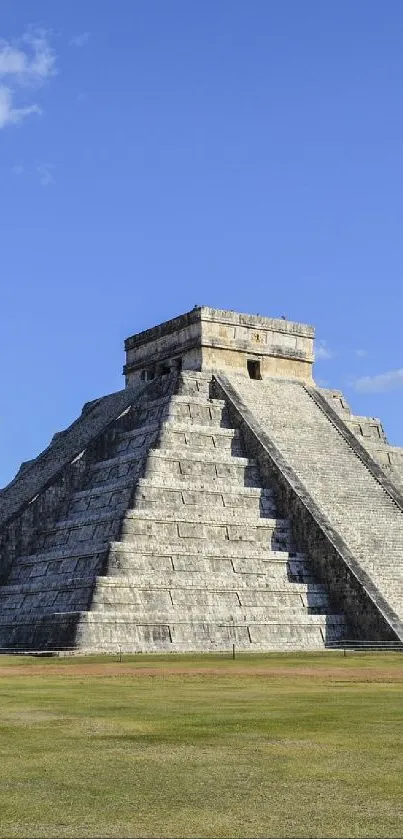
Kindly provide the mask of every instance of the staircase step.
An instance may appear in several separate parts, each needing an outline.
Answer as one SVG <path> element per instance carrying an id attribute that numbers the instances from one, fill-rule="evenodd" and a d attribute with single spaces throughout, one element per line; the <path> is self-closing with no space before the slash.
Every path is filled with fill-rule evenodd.
<path id="1" fill-rule="evenodd" d="M 75 493 L 70 500 L 67 510 L 67 518 L 71 520 L 88 513 L 107 511 L 112 512 L 116 510 L 118 514 L 123 514 L 129 505 L 136 483 L 135 481 L 125 479 L 125 481 L 104 483 L 92 490 L 85 490 Z"/>
<path id="2" fill-rule="evenodd" d="M 272 492 L 259 491 L 255 488 L 243 488 L 236 492 L 225 490 L 209 489 L 203 486 L 199 489 L 192 488 L 191 483 L 187 480 L 187 487 L 182 484 L 170 482 L 163 485 L 155 480 L 147 479 L 142 479 L 137 486 L 133 506 L 137 509 L 152 509 L 154 505 L 157 505 L 179 509 L 191 507 L 199 508 L 208 507 L 212 509 L 236 508 L 237 510 L 248 511 L 255 516 L 263 516 L 275 513 L 275 508 Z"/>
<path id="3" fill-rule="evenodd" d="M 234 573 L 227 575 L 216 573 L 212 575 L 204 572 L 194 573 L 182 571 L 176 571 L 171 569 L 167 572 L 149 571 L 140 575 L 136 573 L 122 578 L 99 576 L 81 576 L 74 574 L 51 574 L 32 580 L 0 586 L 0 598 L 18 594 L 27 594 L 37 591 L 45 591 L 93 586 L 96 584 L 99 591 L 106 592 L 154 592 L 170 590 L 174 592 L 182 591 L 184 599 L 193 592 L 238 592 L 250 598 L 264 596 L 265 601 L 273 594 L 286 594 L 293 597 L 307 598 L 313 600 L 326 597 L 326 589 L 321 583 L 309 584 L 290 581 L 286 579 L 272 581 L 263 574 L 253 574 L 245 575 Z"/>
<path id="4" fill-rule="evenodd" d="M 208 603 L 185 607 L 178 605 L 168 606 L 162 601 L 158 609 L 151 606 L 135 606 L 135 614 L 128 610 L 128 623 L 147 624 L 152 623 L 174 625 L 189 625 L 194 630 L 197 625 L 208 619 L 211 625 L 246 626 L 257 623 L 262 624 L 281 621 L 296 625 L 315 625 L 326 626 L 329 622 L 338 627 L 343 626 L 343 621 L 336 620 L 340 615 L 327 615 L 319 611 L 315 612 L 308 609 L 303 610 L 299 607 L 285 606 L 273 604 L 270 608 L 247 606 L 237 606 L 228 601 L 227 610 L 220 615 L 216 615 L 217 607 L 213 599 Z M 127 605 L 118 603 L 106 605 L 94 602 L 90 613 L 104 617 L 121 615 Z M 214 609 L 214 616 L 203 615 L 203 609 Z M 329 616 L 334 619 L 328 621 Z"/>
<path id="5" fill-rule="evenodd" d="M 134 485 L 132 480 L 126 477 L 118 480 L 112 480 L 101 485 L 87 488 L 75 492 L 72 497 L 73 499 L 90 498 L 94 496 L 100 496 L 108 493 L 112 493 L 131 488 L 133 488 Z"/>
<path id="6" fill-rule="evenodd" d="M 193 576 L 195 586 L 200 576 L 208 575 L 211 585 L 215 585 L 215 578 L 222 579 L 224 574 L 230 578 L 235 575 L 235 579 L 240 581 L 237 585 L 252 585 L 251 581 L 254 575 L 259 577 L 261 584 L 285 586 L 300 584 L 306 585 L 317 584 L 317 580 L 309 569 L 301 562 L 294 564 L 292 560 L 286 562 L 249 560 L 253 565 L 247 565 L 241 560 L 231 558 L 170 556 L 147 555 L 126 558 L 112 554 L 108 563 L 108 573 L 112 579 L 118 579 L 122 582 L 133 579 L 150 579 L 150 574 L 155 573 L 161 577 L 166 573 L 182 573 Z"/>
<path id="7" fill-rule="evenodd" d="M 148 400 L 146 404 L 146 408 L 157 408 L 165 405 L 188 404 L 204 407 L 204 406 L 209 405 L 223 409 L 226 407 L 226 403 L 224 399 L 207 397 L 205 395 L 177 393 L 170 396 L 165 396 L 161 398 L 153 400 Z"/>
<path id="8" fill-rule="evenodd" d="M 122 539 L 130 540 L 135 536 L 137 541 L 139 536 L 147 536 L 163 540 L 195 538 L 206 540 L 264 541 L 269 542 L 273 547 L 278 543 L 288 547 L 290 540 L 290 528 L 288 520 L 267 518 L 261 519 L 249 514 L 228 508 L 212 514 L 207 510 L 202 512 L 195 510 L 189 509 L 179 514 L 172 513 L 168 510 L 128 510 L 122 522 Z"/>
<path id="9" fill-rule="evenodd" d="M 211 374 L 194 373 L 192 375 L 189 370 L 181 374 L 178 383 L 178 393 L 181 394 L 192 395 L 190 394 L 198 395 L 202 395 L 208 398 L 210 397 L 211 381 Z"/>
<path id="10" fill-rule="evenodd" d="M 199 558 L 209 557 L 219 559 L 229 557 L 237 558 L 239 562 L 246 562 L 260 559 L 266 563 L 270 561 L 284 563 L 291 561 L 295 563 L 301 563 L 306 561 L 305 554 L 285 551 L 272 551 L 262 546 L 243 545 L 239 543 L 228 543 L 224 545 L 210 545 L 207 553 L 200 551 L 200 541 L 196 539 L 192 545 L 191 540 L 186 540 L 186 545 L 175 543 L 160 543 L 151 545 L 148 539 L 136 544 L 135 550 L 133 545 L 119 541 L 101 541 L 97 543 L 93 541 L 69 547 L 59 547 L 33 554 L 21 555 L 18 559 L 18 565 L 34 565 L 43 562 L 57 562 L 100 555 L 104 555 L 109 549 L 133 557 L 137 555 L 151 555 L 182 556 L 186 557 L 193 556 Z"/>
<path id="11" fill-rule="evenodd" d="M 32 564 L 36 562 L 47 561 L 56 561 L 63 560 L 67 558 L 75 558 L 94 555 L 101 554 L 108 550 L 110 543 L 107 541 L 98 541 L 92 540 L 86 545 L 73 546 L 66 548 L 62 547 L 57 547 L 48 551 L 43 551 L 33 554 L 20 555 L 18 558 L 18 564 Z M 112 544 L 120 544 L 118 541 Z"/>
<path id="12" fill-rule="evenodd" d="M 130 431 L 117 433 L 114 445 L 114 451 L 116 456 L 135 453 L 137 457 L 145 456 L 150 446 L 156 442 L 161 429 L 161 422 L 151 424 L 138 427 Z"/>
<path id="13" fill-rule="evenodd" d="M 202 631 L 204 626 L 225 626 L 230 630 L 237 628 L 246 628 L 247 623 L 244 619 L 244 610 L 240 607 L 233 607 L 227 611 L 225 616 L 217 617 L 213 614 L 199 617 L 190 621 L 182 618 L 180 612 L 172 616 L 171 621 L 165 622 L 172 624 L 171 629 L 175 626 L 188 626 L 194 633 L 195 630 Z M 336 627 L 341 627 L 345 625 L 344 617 L 339 614 L 312 614 L 306 611 L 299 614 L 285 611 L 281 616 L 268 616 L 260 622 L 262 626 L 269 626 L 281 623 L 288 623 L 302 626 L 307 625 L 324 627 L 332 623 Z M 98 611 L 85 614 L 89 624 L 109 624 L 107 623 L 146 626 L 158 626 L 159 621 L 150 616 L 138 620 L 132 609 L 125 610 L 120 608 L 116 610 L 112 609 L 104 612 Z"/>
<path id="14" fill-rule="evenodd" d="M 124 516 L 124 522 L 128 523 L 139 520 L 154 522 L 222 525 L 226 524 L 239 526 L 246 525 L 258 528 L 275 528 L 289 532 L 290 528 L 289 519 L 273 517 L 262 518 L 252 511 L 235 509 L 230 507 L 219 510 L 203 510 L 193 509 L 189 506 L 184 509 L 180 515 L 176 512 L 162 507 L 150 510 L 133 508 L 124 510 L 120 508 L 81 513 L 59 521 L 43 530 L 42 534 L 47 535 L 57 531 L 89 527 L 105 522 L 114 522 Z"/>
<path id="15" fill-rule="evenodd" d="M 143 571 L 131 567 L 123 577 L 98 575 L 97 579 L 102 586 L 109 585 L 113 588 L 126 587 L 131 585 L 142 588 L 146 586 L 161 588 L 173 588 L 177 587 L 211 589 L 228 587 L 232 590 L 242 589 L 277 590 L 289 589 L 293 591 L 310 592 L 326 592 L 325 586 L 316 579 L 314 583 L 295 579 L 292 574 L 288 574 L 283 565 L 279 563 L 275 563 L 266 569 L 264 563 L 258 567 L 245 571 L 240 560 L 217 560 L 216 570 L 212 573 L 203 564 L 195 571 L 185 563 L 176 562 L 175 557 L 173 562 L 164 569 L 148 567 Z"/>
<path id="16" fill-rule="evenodd" d="M 148 459 L 155 458 L 168 461 L 179 461 L 183 460 L 196 461 L 201 461 L 208 464 L 217 464 L 234 465 L 238 467 L 244 467 L 257 468 L 257 464 L 255 460 L 242 456 L 233 456 L 228 452 L 221 451 L 205 453 L 201 456 L 200 451 L 195 451 L 188 448 L 184 454 L 183 449 L 169 449 L 164 450 L 158 449 L 150 449 L 148 453 Z M 104 469 L 107 469 L 117 465 L 128 464 L 136 464 L 144 460 L 145 454 L 139 458 L 133 453 L 121 454 L 97 462 L 91 465 L 89 471 L 92 474 Z M 112 478 L 109 480 L 116 480 Z"/>
<path id="17" fill-rule="evenodd" d="M 123 507 L 119 509 L 115 508 L 111 511 L 105 510 L 96 513 L 88 512 L 84 514 L 74 516 L 69 519 L 59 521 L 52 526 L 44 529 L 38 538 L 38 547 L 41 552 L 47 549 L 62 546 L 67 547 L 74 544 L 87 543 L 92 539 L 97 542 L 117 538 L 125 508 Z"/>
<path id="18" fill-rule="evenodd" d="M 138 413 L 136 417 L 136 427 L 147 424 L 153 419 L 164 420 L 171 420 L 183 422 L 187 425 L 195 423 L 203 426 L 222 427 L 230 427 L 226 403 L 222 400 L 184 394 L 172 396 L 169 400 L 165 398 L 148 402 Z"/>
<path id="19" fill-rule="evenodd" d="M 264 549 L 256 552 L 256 556 L 249 557 L 237 556 L 235 549 L 239 543 L 227 543 L 232 550 L 233 556 L 218 555 L 190 554 L 181 551 L 181 546 L 177 547 L 175 552 L 175 546 L 161 546 L 161 552 L 157 553 L 147 541 L 142 553 L 134 552 L 125 545 L 125 550 L 112 548 L 108 560 L 108 574 L 126 578 L 136 573 L 147 574 L 153 571 L 160 573 L 173 570 L 191 573 L 196 576 L 203 573 L 216 574 L 223 572 L 240 575 L 263 574 L 270 584 L 274 578 L 278 584 L 283 580 L 295 580 L 304 583 L 312 583 L 316 581 L 304 558 L 290 557 L 289 552 Z M 74 547 L 20 558 L 8 580 L 8 584 L 35 581 L 51 575 L 62 578 L 64 575 L 91 576 L 102 573 L 106 563 L 107 547 L 98 552 L 81 550 L 78 545 L 74 556 Z M 240 544 L 244 552 L 247 544 Z M 199 549 L 201 540 L 197 540 Z M 113 543 L 120 546 L 124 543 Z M 248 554 L 253 550 L 248 548 Z"/>
<path id="20" fill-rule="evenodd" d="M 224 493 L 235 498 L 239 497 L 260 499 L 261 498 L 269 499 L 274 501 L 274 494 L 272 489 L 257 486 L 243 485 L 230 485 L 228 481 L 218 477 L 214 480 L 190 479 L 185 476 L 179 477 L 177 475 L 163 478 L 159 475 L 150 474 L 152 475 L 138 479 L 136 486 L 138 490 L 151 487 L 157 489 L 186 491 L 198 493 L 206 492 L 207 493 L 220 494 Z M 134 485 L 130 481 L 130 486 Z"/>
<path id="21" fill-rule="evenodd" d="M 20 618 L 27 615 L 32 617 L 41 619 L 46 614 L 62 614 L 68 611 L 86 610 L 90 607 L 92 591 L 92 586 L 86 587 L 82 586 L 76 587 L 72 586 L 56 589 L 46 590 L 1 598 L 1 612 L 0 625 L 11 619 Z"/>
<path id="22" fill-rule="evenodd" d="M 159 444 L 162 449 L 169 448 L 174 450 L 178 447 L 188 447 L 195 451 L 205 450 L 227 452 L 235 456 L 244 454 L 243 444 L 240 433 L 237 429 L 225 428 L 218 427 L 214 428 L 208 428 L 205 426 L 195 425 L 186 425 L 171 421 L 162 423 L 159 439 Z"/>
<path id="23" fill-rule="evenodd" d="M 139 458 L 136 453 L 129 453 L 127 454 L 121 454 L 102 460 L 100 460 L 92 464 L 89 468 L 90 483 L 92 484 L 91 478 L 99 472 L 109 470 L 115 467 L 123 467 L 121 466 L 131 467 L 131 471 L 133 471 L 140 466 L 146 457 L 146 453 L 143 453 Z M 109 481 L 122 479 L 130 473 L 127 470 L 115 477 L 110 476 L 105 479 Z"/>
<path id="24" fill-rule="evenodd" d="M 88 577 L 64 573 L 66 574 L 47 575 L 43 577 L 28 581 L 12 583 L 0 586 L 0 603 L 3 604 L 5 598 L 10 596 L 31 594 L 37 592 L 67 590 L 78 588 L 84 588 L 93 587 L 98 579 L 102 580 L 105 578 L 93 576 Z"/>
<path id="25" fill-rule="evenodd" d="M 135 543 L 114 540 L 110 541 L 111 554 L 116 554 L 123 557 L 148 556 L 191 557 L 207 557 L 219 559 L 230 558 L 235 558 L 239 560 L 258 559 L 263 561 L 283 564 L 289 562 L 300 564 L 306 562 L 305 555 L 292 550 L 280 549 L 273 549 L 260 542 L 256 543 L 250 542 L 223 540 L 216 543 L 214 541 L 206 544 L 199 538 L 188 538 L 184 539 L 151 541 L 148 537 L 137 536 Z"/>
<path id="26" fill-rule="evenodd" d="M 179 515 L 177 511 L 166 509 L 162 506 L 151 510 L 131 508 L 127 510 L 124 518 L 126 522 L 142 520 L 165 522 L 173 522 L 195 524 L 210 524 L 214 525 L 227 524 L 241 526 L 245 524 L 253 527 L 262 528 L 268 527 L 290 532 L 290 519 L 273 516 L 267 517 L 259 517 L 256 513 L 229 507 L 221 510 L 200 510 L 186 507 Z M 84 521 L 90 521 L 98 516 L 83 516 Z M 66 522 L 62 522 L 63 527 Z"/>
<path id="27" fill-rule="evenodd" d="M 203 437 L 212 438 L 237 439 L 241 439 L 241 433 L 238 428 L 230 427 L 222 427 L 212 428 L 203 424 L 182 422 L 172 418 L 164 420 L 161 426 L 163 431 L 176 432 L 194 437 L 199 435 Z"/>
<path id="28" fill-rule="evenodd" d="M 35 619 L 30 615 L 0 619 L 0 641 L 5 638 L 9 647 L 16 642 L 17 648 L 46 649 L 59 649 L 71 643 L 72 632 L 76 632 L 76 642 L 82 652 L 106 651 L 115 652 L 161 652 L 230 651 L 234 643 L 238 651 L 297 650 L 322 650 L 325 646 L 342 640 L 346 628 L 340 617 L 307 615 L 305 619 L 294 622 L 287 619 L 258 622 L 196 622 L 154 623 L 147 621 L 140 623 L 133 621 L 132 615 L 92 613 L 83 611 L 67 611 L 61 614 L 50 613 Z"/>
<path id="29" fill-rule="evenodd" d="M 204 400 L 198 399 L 197 402 L 188 397 L 185 402 L 184 396 L 180 398 L 184 401 L 171 403 L 168 413 L 168 418 L 174 422 L 181 422 L 189 428 L 196 426 L 218 429 L 231 427 L 230 419 L 225 405 L 222 401 Z"/>
<path id="30" fill-rule="evenodd" d="M 228 427 L 202 425 L 195 423 L 180 422 L 172 418 L 168 418 L 159 423 L 141 426 L 129 431 L 119 432 L 116 436 L 115 450 L 117 455 L 123 454 L 127 451 L 142 450 L 159 436 L 159 445 L 174 448 L 179 445 L 191 446 L 196 449 L 210 449 L 222 451 L 228 450 L 243 453 L 241 439 L 239 430 Z"/>
<path id="31" fill-rule="evenodd" d="M 120 624 L 124 627 L 149 626 L 149 627 L 158 626 L 158 622 L 151 619 L 137 621 L 132 609 L 126 611 L 119 609 L 118 611 L 100 612 L 88 612 L 81 610 L 73 610 L 62 613 L 53 612 L 46 617 L 57 620 L 61 613 L 66 620 L 70 618 L 83 619 L 87 625 L 94 624 L 94 625 L 111 624 L 116 626 Z M 301 626 L 308 625 L 320 625 L 324 626 L 333 624 L 336 628 L 346 625 L 343 616 L 339 614 L 332 614 L 324 615 L 307 613 L 295 617 L 294 623 Z M 230 630 L 245 626 L 245 622 L 241 616 L 238 622 L 229 618 L 234 617 L 236 612 L 228 614 L 227 620 L 223 619 L 214 620 L 214 615 L 211 622 L 205 619 L 189 622 L 178 619 L 175 622 L 176 626 L 189 626 L 201 630 L 205 627 L 212 626 L 225 626 Z M 27 615 L 0 615 L 0 625 L 12 623 L 29 624 L 32 619 Z M 280 620 L 269 619 L 261 622 L 262 627 L 267 627 L 284 624 Z"/>
<path id="32" fill-rule="evenodd" d="M 58 531 L 64 529 L 75 529 L 79 527 L 83 527 L 90 525 L 97 524 L 101 522 L 114 520 L 123 514 L 120 511 L 114 510 L 103 510 L 78 514 L 67 519 L 62 519 L 58 521 L 53 525 L 41 531 L 46 534 L 54 531 Z"/>
<path id="33" fill-rule="evenodd" d="M 190 616 L 200 621 L 213 616 L 206 614 L 206 609 L 214 608 L 214 620 L 225 620 L 229 610 L 231 614 L 237 614 L 246 619 L 247 613 L 269 619 L 281 612 L 288 612 L 298 617 L 303 617 L 307 614 L 324 614 L 327 607 L 327 599 L 321 592 L 315 595 L 284 591 L 272 591 L 217 589 L 186 589 L 176 588 L 168 589 L 125 587 L 115 588 L 98 586 L 94 592 L 93 581 L 79 580 L 77 585 L 72 582 L 63 585 L 49 586 L 45 588 L 11 587 L 6 592 L 0 591 L 1 616 L 17 611 L 20 615 L 44 610 L 56 612 L 68 609 L 85 609 L 91 603 L 91 610 L 102 611 L 120 610 L 129 612 L 137 621 L 148 617 L 154 621 L 163 612 L 170 614 L 172 618 L 183 620 Z"/>
<path id="34" fill-rule="evenodd" d="M 179 451 L 151 449 L 145 464 L 145 477 L 160 476 L 182 481 L 192 479 L 213 481 L 217 480 L 224 480 L 234 486 L 259 486 L 259 474 L 256 462 L 250 459 L 238 456 L 224 455 L 218 452 L 213 455 L 205 453 L 201 456 L 200 452 L 189 448 Z"/>
<path id="35" fill-rule="evenodd" d="M 213 587 L 211 583 L 203 588 L 193 585 L 185 587 L 179 582 L 168 587 L 141 587 L 129 585 L 116 587 L 103 585 L 99 580 L 92 602 L 100 604 L 127 604 L 127 608 L 141 606 L 154 609 L 167 608 L 173 606 L 186 610 L 190 606 L 198 607 L 215 606 L 217 619 L 228 606 L 274 609 L 291 606 L 299 612 L 309 608 L 324 611 L 328 604 L 327 595 L 322 591 L 293 591 L 292 586 L 298 586 L 298 583 L 290 583 L 288 588 L 266 588 L 231 587 Z M 203 608 L 199 616 L 204 619 L 205 615 Z"/>
<path id="36" fill-rule="evenodd" d="M 135 456 L 127 456 L 100 461 L 89 468 L 90 483 L 93 488 L 100 487 L 113 480 L 130 479 L 134 484 L 139 477 L 143 474 L 146 457 L 138 458 Z"/>

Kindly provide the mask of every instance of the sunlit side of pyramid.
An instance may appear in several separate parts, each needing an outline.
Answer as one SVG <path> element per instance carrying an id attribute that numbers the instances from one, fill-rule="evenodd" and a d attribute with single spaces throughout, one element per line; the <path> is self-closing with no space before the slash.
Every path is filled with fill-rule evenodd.
<path id="1" fill-rule="evenodd" d="M 312 377 L 314 329 L 302 324 L 198 306 L 190 312 L 126 340 L 125 389 L 85 405 L 80 417 L 65 431 L 55 435 L 49 447 L 33 461 L 23 464 L 14 480 L 0 492 L 0 646 L 4 649 L 51 649 L 153 651 L 206 651 L 236 647 L 243 650 L 319 649 L 351 638 L 372 641 L 403 641 L 403 450 L 388 445 L 379 419 L 353 416 L 341 392 L 316 387 Z"/>

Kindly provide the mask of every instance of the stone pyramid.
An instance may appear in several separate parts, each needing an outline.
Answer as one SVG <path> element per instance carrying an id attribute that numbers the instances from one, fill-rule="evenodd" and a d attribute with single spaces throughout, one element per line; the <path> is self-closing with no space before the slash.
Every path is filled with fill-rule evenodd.
<path id="1" fill-rule="evenodd" d="M 351 638 L 371 641 L 403 641 L 403 451 L 388 444 L 379 420 L 352 415 L 341 393 L 315 387 L 312 377 L 314 331 L 311 327 L 287 321 L 201 307 L 126 340 L 126 389 L 86 404 L 80 417 L 66 431 L 56 434 L 48 448 L 36 459 L 22 465 L 15 479 L 0 492 L 0 645 L 1 649 L 103 651 L 204 651 L 226 649 L 258 650 L 319 649 Z"/>

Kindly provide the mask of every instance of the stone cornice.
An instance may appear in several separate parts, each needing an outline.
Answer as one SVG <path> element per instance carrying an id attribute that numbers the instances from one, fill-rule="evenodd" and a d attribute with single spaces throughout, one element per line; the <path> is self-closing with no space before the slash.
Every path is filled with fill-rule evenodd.
<path id="1" fill-rule="evenodd" d="M 312 326 L 282 319 L 272 318 L 259 315 L 244 314 L 231 311 L 214 309 L 209 307 L 196 307 L 190 311 L 156 326 L 128 337 L 125 341 L 125 351 L 129 350 L 179 331 L 194 324 L 206 322 L 223 324 L 229 326 L 242 326 L 298 336 L 312 338 L 314 337 L 314 330 Z"/>

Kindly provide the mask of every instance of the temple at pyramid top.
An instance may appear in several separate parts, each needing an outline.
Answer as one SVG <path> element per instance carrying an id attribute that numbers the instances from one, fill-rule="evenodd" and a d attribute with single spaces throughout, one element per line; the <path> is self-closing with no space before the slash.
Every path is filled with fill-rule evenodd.
<path id="1" fill-rule="evenodd" d="M 124 369 L 127 386 L 153 379 L 157 376 L 180 370 L 203 371 L 218 370 L 244 374 L 254 379 L 264 379 L 270 377 L 292 378 L 312 383 L 314 330 L 312 326 L 286 320 L 217 309 L 204 306 L 197 306 L 191 311 L 130 337 L 125 340 L 126 362 Z"/>

